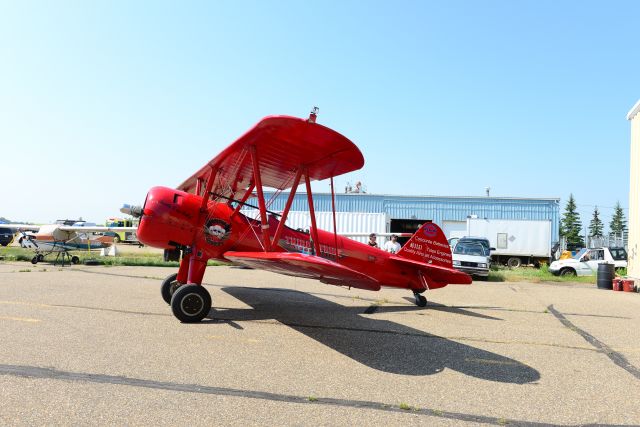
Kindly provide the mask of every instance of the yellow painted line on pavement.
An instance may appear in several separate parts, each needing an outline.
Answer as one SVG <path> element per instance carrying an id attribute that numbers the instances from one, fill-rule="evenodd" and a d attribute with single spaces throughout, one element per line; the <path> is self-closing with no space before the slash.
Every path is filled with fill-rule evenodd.
<path id="1" fill-rule="evenodd" d="M 0 320 L 9 320 L 25 322 L 32 323 L 36 323 L 41 321 L 40 319 L 26 318 L 16 317 L 4 316 L 0 316 Z"/>
<path id="2" fill-rule="evenodd" d="M 54 306 L 46 304 L 20 301 L 0 301 L 0 304 L 11 305 L 25 305 L 29 306 L 46 307 L 54 307 Z"/>

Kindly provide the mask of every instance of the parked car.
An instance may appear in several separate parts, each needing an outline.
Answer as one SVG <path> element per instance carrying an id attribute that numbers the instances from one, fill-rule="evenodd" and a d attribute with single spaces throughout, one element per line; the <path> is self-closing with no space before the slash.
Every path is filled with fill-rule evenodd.
<path id="1" fill-rule="evenodd" d="M 13 228 L 5 227 L 0 227 L 0 245 L 3 246 L 8 246 L 13 240 L 15 231 Z"/>
<path id="2" fill-rule="evenodd" d="M 586 276 L 596 274 L 599 263 L 613 263 L 616 269 L 627 268 L 627 251 L 623 248 L 609 248 L 603 247 L 601 248 L 593 248 L 589 249 L 585 248 L 576 253 L 573 257 L 552 262 L 549 267 L 549 271 L 556 275 Z"/>
<path id="3" fill-rule="evenodd" d="M 456 240 L 452 253 L 453 263 L 453 267 L 458 270 L 478 278 L 487 279 L 491 263 L 491 248 L 488 239 L 484 238 L 470 237 L 463 237 Z"/>

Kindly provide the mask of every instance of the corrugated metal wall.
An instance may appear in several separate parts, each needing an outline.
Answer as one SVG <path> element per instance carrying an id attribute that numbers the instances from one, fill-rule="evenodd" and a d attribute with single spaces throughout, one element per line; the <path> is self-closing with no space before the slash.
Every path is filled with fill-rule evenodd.
<path id="1" fill-rule="evenodd" d="M 479 218 L 498 219 L 551 220 L 552 226 L 552 241 L 559 241 L 559 199 L 527 199 L 511 198 L 412 196 L 377 195 L 367 194 L 336 194 L 336 212 L 353 212 L 386 213 L 392 219 L 414 219 L 431 220 L 442 227 L 444 221 L 463 221 L 470 215 L 475 215 Z M 331 200 L 331 194 L 323 193 L 313 193 L 315 211 L 331 212 Z M 265 192 L 265 199 L 270 203 L 268 209 L 275 211 L 282 211 L 289 193 L 282 193 L 272 201 L 273 192 Z M 298 193 L 295 197 L 291 211 L 308 211 L 307 197 L 305 193 Z M 257 204 L 255 200 L 248 203 Z"/>

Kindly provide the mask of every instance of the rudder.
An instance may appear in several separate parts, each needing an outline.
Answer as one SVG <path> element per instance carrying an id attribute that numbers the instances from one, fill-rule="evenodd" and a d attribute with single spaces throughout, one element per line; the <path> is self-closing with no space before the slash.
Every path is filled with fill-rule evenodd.
<path id="1" fill-rule="evenodd" d="M 435 223 L 427 222 L 420 227 L 398 253 L 397 256 L 425 263 L 444 267 L 448 268 L 452 268 L 452 257 L 450 248 L 447 240 L 443 232 Z"/>

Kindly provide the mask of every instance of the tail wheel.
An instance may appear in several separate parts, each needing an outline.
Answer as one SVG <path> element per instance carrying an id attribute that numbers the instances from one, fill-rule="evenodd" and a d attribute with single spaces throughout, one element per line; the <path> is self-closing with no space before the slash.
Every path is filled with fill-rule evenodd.
<path id="1" fill-rule="evenodd" d="M 507 265 L 511 268 L 516 268 L 520 267 L 522 263 L 520 258 L 516 257 L 510 257 L 507 262 Z"/>
<path id="2" fill-rule="evenodd" d="M 174 316 L 184 323 L 192 323 L 199 322 L 207 316 L 211 308 L 212 302 L 209 292 L 202 285 L 196 285 L 191 284 L 180 286 L 174 293 L 171 300 L 171 308 Z"/>
<path id="3" fill-rule="evenodd" d="M 427 298 L 420 294 L 421 293 L 414 292 L 415 304 L 420 307 L 426 307 L 427 303 Z"/>
<path id="4" fill-rule="evenodd" d="M 171 304 L 172 296 L 180 285 L 177 281 L 177 272 L 166 277 L 163 281 L 161 287 L 161 294 L 163 299 L 167 304 Z"/>
<path id="5" fill-rule="evenodd" d="M 79 257 L 77 256 L 73 256 L 71 259 L 72 264 L 78 264 L 80 261 Z"/>

